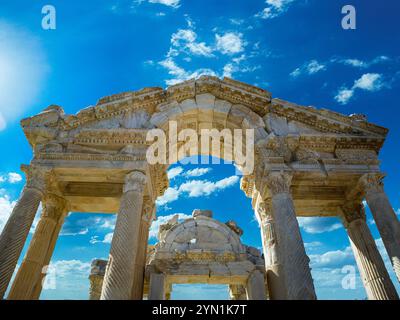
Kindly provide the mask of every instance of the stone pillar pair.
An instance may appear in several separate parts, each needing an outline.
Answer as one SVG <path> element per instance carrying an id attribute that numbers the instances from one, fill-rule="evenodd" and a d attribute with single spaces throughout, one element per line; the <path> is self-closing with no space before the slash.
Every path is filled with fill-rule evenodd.
<path id="1" fill-rule="evenodd" d="M 342 207 L 344 224 L 349 236 L 350 242 L 361 277 L 364 286 L 369 300 L 397 300 L 398 296 L 396 291 L 387 271 L 382 258 L 379 252 L 374 239 L 367 225 L 363 204 L 358 202 L 348 202 Z"/>
<path id="2" fill-rule="evenodd" d="M 269 297 L 272 299 L 303 300 L 311 300 L 316 299 L 316 295 L 309 265 L 309 259 L 306 253 L 295 211 L 293 200 L 290 191 L 292 177 L 292 173 L 280 171 L 282 172 L 270 172 L 264 177 L 263 182 L 267 188 L 269 198 L 264 197 L 264 203 L 258 207 L 259 220 L 261 225 L 261 229 L 269 290 Z"/>
<path id="3" fill-rule="evenodd" d="M 388 254 L 395 273 L 398 280 L 400 281 L 400 223 L 391 205 L 387 196 L 384 191 L 382 179 L 384 178 L 384 174 L 366 174 L 360 178 L 360 186 L 375 221 L 383 242 Z"/>
<path id="4" fill-rule="evenodd" d="M 21 168 L 26 172 L 27 181 L 18 201 L 13 210 L 0 236 L 0 299 L 3 299 L 8 286 L 27 238 L 38 208 L 45 193 L 46 184 L 50 171 L 43 168 L 30 166 Z"/>
<path id="5" fill-rule="evenodd" d="M 143 290 L 143 278 L 146 249 L 144 247 L 147 242 L 148 232 L 148 225 L 141 224 L 145 189 L 147 181 L 145 174 L 139 171 L 133 171 L 126 176 L 118 214 L 112 242 L 101 295 L 101 300 L 129 300 L 133 297 L 136 299 L 141 299 Z"/>
<path id="6" fill-rule="evenodd" d="M 38 300 L 42 289 L 42 284 L 43 280 L 46 275 L 46 271 L 51 259 L 55 246 L 57 240 L 65 218 L 68 211 L 66 201 L 62 198 L 53 194 L 46 194 L 44 198 L 42 214 L 38 223 L 26 254 L 18 271 L 11 288 L 8 299 L 13 300 Z"/>

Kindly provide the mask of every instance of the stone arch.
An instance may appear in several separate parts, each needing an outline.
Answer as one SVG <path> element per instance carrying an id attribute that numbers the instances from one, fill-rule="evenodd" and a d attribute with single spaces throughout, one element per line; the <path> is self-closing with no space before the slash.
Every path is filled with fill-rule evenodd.
<path id="1" fill-rule="evenodd" d="M 263 118 L 245 105 L 239 103 L 235 104 L 227 100 L 218 98 L 215 95 L 208 93 L 197 94 L 194 98 L 184 100 L 180 102 L 176 100 L 159 105 L 156 111 L 150 119 L 150 123 L 156 128 L 162 129 L 166 134 L 170 138 L 169 121 L 175 121 L 178 126 L 177 128 L 178 132 L 185 129 L 193 129 L 200 135 L 202 129 L 212 129 L 220 131 L 226 129 L 232 133 L 234 129 L 239 129 L 243 130 L 250 129 L 254 130 L 254 145 L 256 145 L 261 141 L 267 139 L 268 133 L 265 128 L 265 124 Z M 214 150 L 210 143 L 208 150 L 202 147 L 201 139 L 198 141 L 199 151 L 206 151 L 199 154 L 203 155 L 209 155 L 228 160 L 233 159 L 226 159 L 222 141 L 226 142 L 224 138 Z M 246 140 L 244 138 L 241 153 L 245 152 L 247 148 L 254 148 L 246 145 Z M 233 142 L 225 146 L 230 146 L 235 154 L 238 150 L 233 147 Z M 214 153 L 217 148 L 218 154 Z M 174 141 L 167 140 L 170 143 Z M 181 160 L 182 157 L 176 160 Z"/>

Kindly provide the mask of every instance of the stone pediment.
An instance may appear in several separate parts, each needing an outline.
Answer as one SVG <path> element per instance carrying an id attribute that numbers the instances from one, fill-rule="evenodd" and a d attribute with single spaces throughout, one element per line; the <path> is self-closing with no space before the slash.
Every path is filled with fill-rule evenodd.
<path id="1" fill-rule="evenodd" d="M 96 105 L 85 108 L 74 115 L 66 115 L 61 107 L 52 105 L 39 114 L 20 121 L 26 136 L 33 147 L 38 144 L 65 143 L 91 141 L 100 142 L 99 134 L 104 136 L 106 140 L 111 138 L 105 131 L 113 130 L 112 136 L 117 141 L 130 141 L 135 138 L 126 138 L 131 134 L 135 136 L 135 132 L 129 133 L 129 131 L 150 129 L 169 119 L 170 114 L 184 114 L 188 111 L 193 119 L 197 117 L 187 105 L 197 112 L 203 112 L 226 113 L 225 118 L 230 119 L 242 126 L 245 121 L 253 123 L 255 128 L 265 129 L 266 133 L 276 136 L 283 136 L 292 141 L 297 139 L 312 140 L 317 144 L 329 146 L 333 144 L 350 145 L 355 143 L 376 151 L 380 149 L 387 133 L 387 129 L 367 122 L 362 116 L 348 116 L 324 109 L 302 106 L 279 99 L 272 99 L 269 92 L 260 88 L 227 78 L 219 79 L 215 77 L 203 76 L 196 80 L 189 80 L 165 89 L 154 87 L 147 88 L 134 92 L 126 92 L 101 98 Z M 213 97 L 213 107 L 201 107 L 204 97 Z M 196 121 L 201 121 L 198 115 Z M 232 106 L 227 109 L 226 105 Z M 118 137 L 119 133 L 123 138 Z"/>

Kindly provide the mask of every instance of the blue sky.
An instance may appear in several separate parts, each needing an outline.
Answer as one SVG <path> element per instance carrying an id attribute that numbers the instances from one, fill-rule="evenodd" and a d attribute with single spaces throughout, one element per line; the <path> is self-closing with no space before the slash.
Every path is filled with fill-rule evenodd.
<path id="1" fill-rule="evenodd" d="M 3 151 L 0 160 L 0 230 L 4 224 L 25 182 L 18 167 L 22 163 L 29 163 L 32 153 L 19 125 L 19 119 L 39 112 L 50 104 L 60 104 L 67 113 L 75 113 L 86 106 L 94 105 L 99 98 L 110 94 L 152 86 L 162 87 L 203 74 L 227 76 L 267 89 L 276 97 L 301 104 L 330 109 L 344 114 L 363 113 L 372 122 L 389 128 L 390 132 L 380 155 L 383 171 L 389 174 L 385 180 L 386 191 L 395 210 L 399 213 L 399 150 L 398 102 L 400 85 L 400 50 L 398 13 L 400 5 L 396 0 L 379 1 L 257 0 L 236 1 L 142 0 L 95 0 L 72 4 L 66 1 L 5 1 L 0 2 L 0 144 Z M 216 218 L 224 221 L 234 218 L 244 230 L 243 242 L 257 247 L 261 246 L 258 228 L 252 212 L 250 202 L 241 191 L 232 165 L 202 165 L 198 171 L 193 165 L 172 165 L 171 191 L 159 201 L 158 214 L 161 222 L 174 213 L 190 215 L 194 208 L 212 209 Z M 88 295 L 88 273 L 90 260 L 107 256 L 115 217 L 111 215 L 73 213 L 67 218 L 51 262 L 57 269 L 57 288 L 43 291 L 41 299 L 86 299 Z M 363 299 L 366 295 L 358 278 L 354 291 L 341 288 L 342 266 L 354 264 L 346 233 L 337 219 L 300 219 L 301 230 L 311 262 L 318 297 L 326 299 Z M 180 286 L 174 291 L 173 298 L 190 297 L 227 298 L 226 287 Z M 341 8 L 350 2 L 357 9 L 357 30 L 341 29 Z M 57 30 L 42 30 L 42 6 L 52 4 L 56 8 Z M 371 229 L 380 249 L 384 253 L 380 238 L 367 209 Z"/>

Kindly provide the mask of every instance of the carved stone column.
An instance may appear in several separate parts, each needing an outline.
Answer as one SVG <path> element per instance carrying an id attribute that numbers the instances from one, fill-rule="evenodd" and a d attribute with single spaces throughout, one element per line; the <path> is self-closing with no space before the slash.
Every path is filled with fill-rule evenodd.
<path id="1" fill-rule="evenodd" d="M 380 255 L 374 240 L 366 223 L 366 219 L 363 205 L 356 202 L 349 202 L 342 208 L 344 214 L 343 218 L 345 227 L 346 227 L 350 241 L 359 270 L 367 295 L 369 300 L 387 300 L 398 299 L 397 293 L 386 269 L 382 258 Z"/>
<path id="2" fill-rule="evenodd" d="M 149 291 L 148 300 L 165 300 L 166 298 L 166 290 L 165 275 L 161 273 L 151 273 L 150 278 Z"/>
<path id="3" fill-rule="evenodd" d="M 400 224 L 386 194 L 384 192 L 382 180 L 384 176 L 381 174 L 366 174 L 359 180 L 367 202 L 375 221 L 383 242 L 388 254 L 398 280 L 400 281 Z"/>
<path id="4" fill-rule="evenodd" d="M 282 265 L 280 273 L 284 276 L 286 295 L 286 299 L 295 300 L 307 300 L 316 299 L 315 291 L 309 265 L 309 259 L 306 253 L 295 211 L 293 200 L 290 191 L 291 180 L 292 178 L 291 174 L 284 172 L 271 172 L 266 177 L 265 181 L 270 192 L 271 198 L 271 212 L 274 223 L 274 227 L 280 260 Z"/>
<path id="5" fill-rule="evenodd" d="M 146 181 L 146 175 L 138 171 L 132 171 L 126 178 L 117 219 L 110 252 L 109 259 L 104 280 L 101 297 L 102 300 L 128 300 L 131 298 L 134 275 L 134 266 L 139 243 L 139 234 L 144 192 Z"/>
<path id="6" fill-rule="evenodd" d="M 8 299 L 15 300 L 30 300 L 37 299 L 40 294 L 44 272 L 44 268 L 49 264 L 54 247 L 55 239 L 57 239 L 66 214 L 66 203 L 64 199 L 52 194 L 46 194 L 43 203 L 43 209 L 41 217 L 39 221 L 25 257 L 17 273 L 9 294 Z M 35 290 L 38 286 L 39 290 Z"/>
<path id="7" fill-rule="evenodd" d="M 24 167 L 27 179 L 26 185 L 23 190 L 18 201 L 11 214 L 0 236 L 0 299 L 3 298 L 8 286 L 31 227 L 38 208 L 44 193 L 46 181 L 49 171 L 41 168 L 29 167 Z"/>
<path id="8" fill-rule="evenodd" d="M 268 202 L 260 202 L 257 207 L 257 211 L 260 225 L 262 241 L 268 287 L 268 292 L 270 300 L 283 300 L 287 299 L 286 286 L 284 276 L 283 266 L 279 258 L 279 248 L 273 219 L 271 213 L 271 204 L 269 200 Z"/>
<path id="9" fill-rule="evenodd" d="M 264 276 L 260 271 L 256 270 L 249 276 L 246 287 L 247 299 L 250 300 L 266 300 L 265 285 L 264 280 Z"/>
<path id="10" fill-rule="evenodd" d="M 135 262 L 134 275 L 132 290 L 132 300 L 142 300 L 143 296 L 144 279 L 145 269 L 147 254 L 147 249 L 149 233 L 149 229 L 151 224 L 154 219 L 154 212 L 155 208 L 154 203 L 148 198 L 144 200 L 142 217 L 140 226 L 139 237 L 139 244 Z"/>

